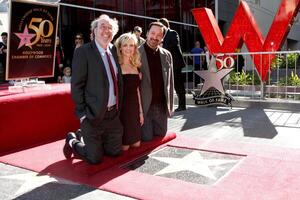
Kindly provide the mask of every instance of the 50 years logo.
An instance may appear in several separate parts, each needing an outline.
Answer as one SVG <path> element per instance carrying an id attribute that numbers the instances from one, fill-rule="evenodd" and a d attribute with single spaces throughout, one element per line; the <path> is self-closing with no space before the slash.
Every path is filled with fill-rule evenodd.
<path id="1" fill-rule="evenodd" d="M 19 44 L 17 49 L 19 49 L 24 46 L 26 46 L 32 49 L 32 46 L 36 45 L 38 47 L 48 47 L 50 46 L 52 42 L 51 37 L 53 35 L 54 29 L 53 21 L 53 17 L 49 12 L 47 9 L 38 8 L 34 8 L 27 11 L 21 19 L 18 28 L 18 30 L 22 31 L 22 27 L 24 27 L 23 32 L 14 32 L 14 34 L 18 37 L 19 41 Z M 43 15 L 45 16 L 41 17 L 39 17 Z"/>
<path id="2" fill-rule="evenodd" d="M 36 37 L 34 41 L 26 45 L 26 46 L 30 46 L 34 45 L 40 41 L 40 39 L 46 38 L 52 36 L 54 28 L 53 29 L 53 24 L 52 22 L 48 20 L 44 20 L 41 18 L 32 18 L 31 20 L 28 28 L 33 30 L 36 34 Z M 48 30 L 46 34 L 45 32 L 45 25 L 48 24 Z M 38 26 L 37 26 L 32 23 L 39 23 Z M 42 38 L 41 37 L 42 35 Z"/>

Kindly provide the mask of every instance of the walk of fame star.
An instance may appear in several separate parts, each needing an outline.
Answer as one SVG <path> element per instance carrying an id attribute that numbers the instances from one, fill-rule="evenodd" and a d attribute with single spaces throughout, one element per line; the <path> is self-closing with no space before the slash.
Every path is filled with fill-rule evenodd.
<path id="1" fill-rule="evenodd" d="M 213 66 L 214 68 L 216 63 L 215 60 L 216 60 L 215 57 L 212 57 L 212 58 L 209 65 L 208 70 L 194 71 L 195 73 L 201 77 L 204 81 L 203 87 L 202 87 L 200 95 L 204 94 L 205 92 L 211 88 L 215 88 L 216 89 L 224 95 L 225 95 L 225 92 L 223 86 L 222 79 L 233 70 L 233 68 L 229 69 L 221 69 L 221 70 L 216 72 L 214 71 L 213 70 Z"/>
<path id="2" fill-rule="evenodd" d="M 32 42 L 30 40 L 37 34 L 32 34 L 28 32 L 27 24 L 24 29 L 23 33 L 14 33 L 20 40 L 20 42 L 18 46 L 18 49 L 25 45 L 26 46 Z M 31 46 L 28 47 L 32 48 Z"/>
<path id="3" fill-rule="evenodd" d="M 201 152 L 193 151 L 192 152 L 188 154 L 182 158 L 159 157 L 151 157 L 162 162 L 168 163 L 169 165 L 163 169 L 155 173 L 155 175 L 159 175 L 169 173 L 177 172 L 187 170 L 211 179 L 216 180 L 217 178 L 214 174 L 212 170 L 209 168 L 212 166 L 219 166 L 225 164 L 233 163 L 237 163 L 238 161 L 239 160 L 223 159 L 204 159 L 200 153 Z"/>
<path id="4" fill-rule="evenodd" d="M 215 183 L 227 173 L 236 165 L 240 162 L 243 157 L 242 156 L 212 152 L 200 150 L 194 150 L 178 147 L 173 147 L 169 146 L 171 147 L 166 147 L 159 150 L 132 162 L 127 165 L 126 168 L 132 170 L 139 172 L 171 179 L 180 180 L 193 183 L 207 185 L 211 185 Z"/>

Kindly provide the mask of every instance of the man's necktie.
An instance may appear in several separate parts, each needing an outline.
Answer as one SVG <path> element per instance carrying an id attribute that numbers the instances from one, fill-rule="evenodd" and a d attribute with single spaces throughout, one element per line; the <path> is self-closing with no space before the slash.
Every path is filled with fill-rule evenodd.
<path id="1" fill-rule="evenodd" d="M 118 110 L 119 99 L 117 98 L 119 97 L 118 94 L 118 82 L 115 71 L 110 58 L 109 53 L 108 55 L 107 50 L 105 53 L 108 61 L 109 67 L 113 82 L 114 88 L 114 93 L 116 97 L 116 104 Z"/>

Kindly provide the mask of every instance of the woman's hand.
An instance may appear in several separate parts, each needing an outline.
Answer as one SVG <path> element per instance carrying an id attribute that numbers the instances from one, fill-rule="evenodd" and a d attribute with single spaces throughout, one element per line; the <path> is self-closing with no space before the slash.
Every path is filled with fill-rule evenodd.
<path id="1" fill-rule="evenodd" d="M 140 122 L 142 126 L 144 123 L 144 117 L 143 113 L 140 113 Z"/>

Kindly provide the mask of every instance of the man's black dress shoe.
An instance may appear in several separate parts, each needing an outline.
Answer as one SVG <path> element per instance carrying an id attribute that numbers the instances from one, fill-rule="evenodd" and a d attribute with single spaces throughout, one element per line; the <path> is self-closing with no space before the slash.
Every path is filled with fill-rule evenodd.
<path id="1" fill-rule="evenodd" d="M 175 109 L 175 112 L 177 112 L 186 110 L 186 107 L 177 107 L 179 108 Z"/>
<path id="2" fill-rule="evenodd" d="M 81 140 L 83 140 L 81 132 L 81 129 L 79 129 L 75 132 L 76 138 L 76 139 L 82 142 L 84 142 Z"/>
<path id="3" fill-rule="evenodd" d="M 66 137 L 65 144 L 63 148 L 63 152 L 66 159 L 70 159 L 73 153 L 73 149 L 70 147 L 69 142 L 72 139 L 76 139 L 76 137 L 75 133 L 71 132 L 69 132 Z"/>

